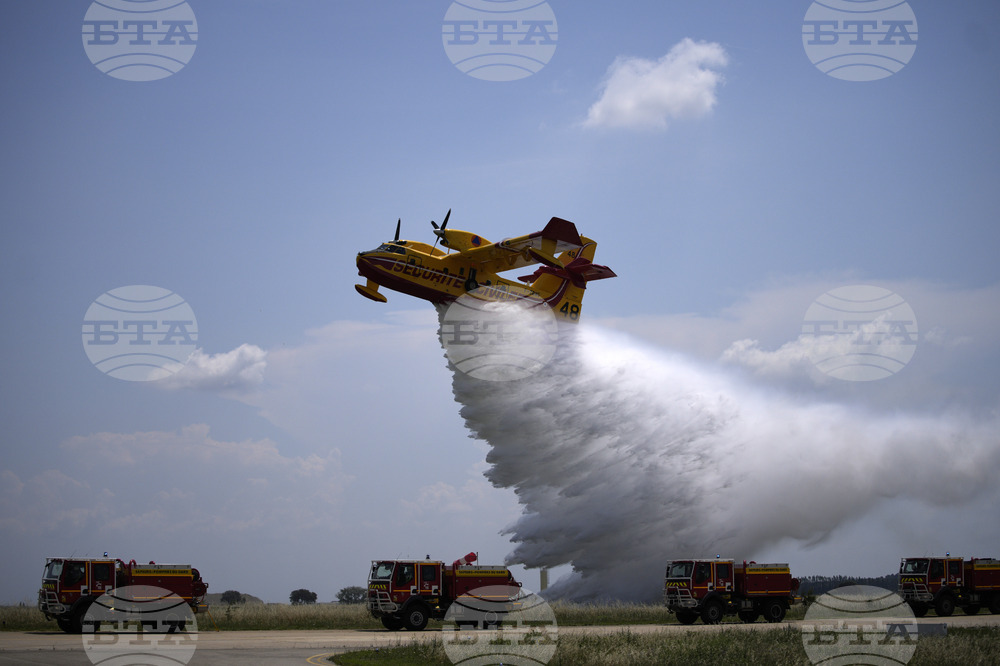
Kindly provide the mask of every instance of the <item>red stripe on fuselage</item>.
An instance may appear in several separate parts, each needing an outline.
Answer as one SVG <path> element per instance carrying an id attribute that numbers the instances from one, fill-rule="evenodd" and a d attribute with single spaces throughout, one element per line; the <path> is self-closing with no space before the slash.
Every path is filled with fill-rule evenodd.
<path id="1" fill-rule="evenodd" d="M 450 303 L 459 296 L 450 292 L 446 289 L 465 289 L 465 278 L 433 269 L 429 269 L 396 258 L 364 256 L 359 255 L 357 262 L 359 274 L 386 288 L 429 301 L 433 303 Z M 482 285 L 482 290 L 496 289 L 498 298 L 485 300 L 521 300 L 538 303 L 542 302 L 554 310 L 564 297 L 570 281 L 563 279 L 558 289 L 550 296 L 541 300 L 503 289 L 499 289 L 496 285 Z"/>
<path id="2" fill-rule="evenodd" d="M 464 278 L 439 271 L 427 269 L 399 260 L 383 257 L 367 257 L 359 256 L 358 263 L 359 274 L 387 288 L 435 303 L 445 303 L 453 301 L 457 296 L 446 291 L 445 288 L 464 288 Z M 421 281 L 425 280 L 426 284 L 404 277 L 406 274 Z M 441 289 L 433 288 L 432 284 L 440 285 Z"/>

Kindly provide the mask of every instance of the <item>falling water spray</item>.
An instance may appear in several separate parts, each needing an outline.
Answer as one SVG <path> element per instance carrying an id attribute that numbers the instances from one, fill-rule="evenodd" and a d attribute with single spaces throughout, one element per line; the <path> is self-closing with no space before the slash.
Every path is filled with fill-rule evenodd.
<path id="1" fill-rule="evenodd" d="M 452 366 L 454 395 L 471 436 L 490 443 L 488 478 L 496 487 L 513 489 L 523 509 L 522 516 L 503 530 L 516 545 L 506 562 L 532 568 L 571 565 L 573 571 L 548 589 L 550 598 L 652 601 L 661 595 L 663 563 L 673 558 L 705 557 L 720 553 L 746 558 L 786 538 L 808 543 L 820 542 L 837 526 L 863 515 L 887 497 L 907 496 L 933 503 L 969 501 L 990 485 L 1000 465 L 996 425 L 922 416 L 880 416 L 839 404 L 809 403 L 749 385 L 735 375 L 594 327 L 579 325 L 559 329 L 559 342 L 547 363 L 536 372 L 507 381 L 484 381 Z"/>

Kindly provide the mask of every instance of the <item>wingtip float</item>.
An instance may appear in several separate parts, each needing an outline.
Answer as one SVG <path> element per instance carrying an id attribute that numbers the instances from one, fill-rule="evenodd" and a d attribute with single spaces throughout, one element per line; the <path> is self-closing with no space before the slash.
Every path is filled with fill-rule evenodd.
<path id="1" fill-rule="evenodd" d="M 553 216 L 541 231 L 493 243 L 472 232 L 447 228 L 451 213 L 450 209 L 441 224 L 431 221 L 436 239 L 432 245 L 419 241 L 399 240 L 401 221 L 397 222 L 394 240 L 383 243 L 375 250 L 360 252 L 357 257 L 358 274 L 366 279 L 366 283 L 354 285 L 359 294 L 377 302 L 388 301 L 378 288 L 383 287 L 429 301 L 437 305 L 445 305 L 471 292 L 477 298 L 490 301 L 518 301 L 530 306 L 547 305 L 560 320 L 575 322 L 580 318 L 583 294 L 588 281 L 617 277 L 609 267 L 592 263 L 597 243 L 580 235 L 572 222 Z M 538 264 L 534 273 L 519 276 L 516 281 L 504 278 L 499 274 Z"/>

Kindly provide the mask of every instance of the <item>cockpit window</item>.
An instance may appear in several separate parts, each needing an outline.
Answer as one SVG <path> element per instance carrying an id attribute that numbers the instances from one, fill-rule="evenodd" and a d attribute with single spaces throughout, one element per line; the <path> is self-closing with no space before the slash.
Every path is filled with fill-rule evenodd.
<path id="1" fill-rule="evenodd" d="M 371 580 L 390 580 L 391 578 L 394 562 L 377 562 L 373 564 L 371 574 L 370 576 Z"/>
<path id="2" fill-rule="evenodd" d="M 62 572 L 63 566 L 63 560 L 50 560 L 46 565 L 43 575 L 43 579 L 59 579 Z"/>
<path id="3" fill-rule="evenodd" d="M 667 578 L 690 578 L 693 567 L 693 562 L 674 562 L 669 567 L 667 571 Z"/>
<path id="4" fill-rule="evenodd" d="M 375 251 L 378 252 L 386 252 L 404 255 L 406 254 L 406 249 L 400 244 L 396 242 L 392 243 L 384 243 L 378 247 Z"/>

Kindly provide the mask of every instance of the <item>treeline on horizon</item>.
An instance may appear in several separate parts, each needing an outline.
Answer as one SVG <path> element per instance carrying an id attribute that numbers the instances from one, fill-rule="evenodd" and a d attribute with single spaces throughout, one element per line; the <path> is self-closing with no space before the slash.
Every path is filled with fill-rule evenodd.
<path id="1" fill-rule="evenodd" d="M 895 573 L 877 577 L 838 576 L 812 576 L 798 577 L 800 584 L 797 593 L 802 596 L 810 594 L 818 597 L 836 588 L 853 585 L 864 585 L 883 588 L 893 592 L 898 591 L 899 573 Z"/>

